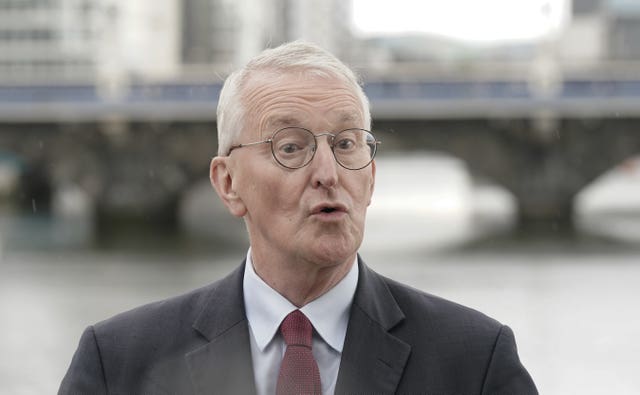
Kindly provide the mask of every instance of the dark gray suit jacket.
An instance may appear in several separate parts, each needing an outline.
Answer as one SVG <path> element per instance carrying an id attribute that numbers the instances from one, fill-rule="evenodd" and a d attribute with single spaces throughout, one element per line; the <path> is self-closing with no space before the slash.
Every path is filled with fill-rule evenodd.
<path id="1" fill-rule="evenodd" d="M 534 383 L 519 360 L 512 330 L 476 311 L 405 286 L 377 274 L 360 261 L 358 285 L 351 311 L 336 387 L 336 394 L 411 394 L 462 395 L 473 394 L 518 395 L 537 394 Z M 243 302 L 243 264 L 227 277 L 215 283 L 181 296 L 148 305 L 121 314 L 86 329 L 58 394 L 255 394 L 248 325 Z"/>

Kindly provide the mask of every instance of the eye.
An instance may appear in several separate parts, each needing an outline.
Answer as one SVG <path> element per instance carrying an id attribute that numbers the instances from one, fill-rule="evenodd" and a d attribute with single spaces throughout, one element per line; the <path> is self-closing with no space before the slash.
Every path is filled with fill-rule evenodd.
<path id="1" fill-rule="evenodd" d="M 281 153 L 288 154 L 293 154 L 303 149 L 304 149 L 299 143 L 289 142 L 288 143 L 284 143 L 279 146 L 278 149 Z"/>
<path id="2" fill-rule="evenodd" d="M 301 135 L 298 136 L 281 136 L 275 143 L 275 150 L 278 155 L 289 156 L 300 154 L 309 148 L 309 142 Z"/>
<path id="3" fill-rule="evenodd" d="M 356 144 L 355 140 L 353 138 L 345 137 L 341 137 L 335 144 L 335 148 L 341 150 L 346 151 L 351 150 L 355 148 Z"/>
<path id="4" fill-rule="evenodd" d="M 285 128 L 276 133 L 273 140 L 274 146 L 274 151 L 279 155 L 284 155 L 288 156 L 300 154 L 309 149 L 310 145 L 312 145 L 314 140 L 313 135 L 309 132 L 300 128 Z"/>

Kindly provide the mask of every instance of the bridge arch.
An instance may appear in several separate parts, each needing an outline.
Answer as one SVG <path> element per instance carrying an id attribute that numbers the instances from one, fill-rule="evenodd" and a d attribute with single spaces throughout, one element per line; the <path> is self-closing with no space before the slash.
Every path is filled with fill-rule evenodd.
<path id="1" fill-rule="evenodd" d="M 391 147 L 405 150 L 432 149 L 448 152 L 465 160 L 472 172 L 486 175 L 503 186 L 514 195 L 518 203 L 518 213 L 517 228 L 525 230 L 565 231 L 574 232 L 574 201 L 577 193 L 586 185 L 620 161 L 640 151 L 640 134 L 635 127 L 637 120 L 632 119 L 614 118 L 610 119 L 563 119 L 553 123 L 550 129 L 541 128 L 535 121 L 526 119 L 424 120 L 384 120 L 375 124 L 377 129 L 393 131 L 393 133 L 380 133 L 390 135 Z"/>
<path id="2" fill-rule="evenodd" d="M 637 130 L 637 119 L 614 117 L 606 119 L 559 119 L 548 130 L 529 119 L 383 119 L 374 122 L 374 132 L 383 141 L 380 156 L 400 150 L 407 152 L 429 150 L 445 152 L 464 161 L 472 173 L 485 175 L 510 191 L 518 203 L 518 227 L 541 223 L 549 229 L 573 225 L 575 198 L 579 191 L 609 169 L 630 156 L 640 153 L 640 134 Z M 51 188 L 64 183 L 80 186 L 94 200 L 97 222 L 118 213 L 137 216 L 144 221 L 155 220 L 176 224 L 182 193 L 196 183 L 207 179 L 209 162 L 216 152 L 216 130 L 214 121 L 171 121 L 161 120 L 130 121 L 111 119 L 98 122 L 65 123 L 55 122 L 8 124 L 0 124 L 0 145 L 4 151 L 24 158 L 25 163 L 40 164 L 39 176 L 46 181 L 43 196 L 52 196 Z"/>
<path id="3" fill-rule="evenodd" d="M 207 177 L 200 177 L 184 190 L 178 208 L 179 226 L 191 240 L 198 244 L 205 243 L 212 248 L 226 248 L 230 246 L 248 245 L 248 240 L 243 219 L 232 216 L 217 196 Z"/>
<path id="4" fill-rule="evenodd" d="M 636 242 L 640 241 L 640 199 L 640 153 L 626 159 L 598 177 L 579 192 L 576 197 L 576 218 L 581 228 L 592 234 L 618 240 Z"/>

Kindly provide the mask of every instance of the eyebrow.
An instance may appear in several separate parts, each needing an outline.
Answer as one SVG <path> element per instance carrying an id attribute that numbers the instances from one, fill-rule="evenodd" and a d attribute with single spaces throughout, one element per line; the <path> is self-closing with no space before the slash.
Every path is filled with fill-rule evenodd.
<path id="1" fill-rule="evenodd" d="M 268 127 L 272 129 L 277 128 L 281 128 L 291 126 L 299 126 L 301 122 L 298 118 L 290 116 L 285 116 L 283 117 L 279 117 L 272 119 L 267 122 Z"/>
<path id="2" fill-rule="evenodd" d="M 344 112 L 340 114 L 340 122 L 345 123 L 357 121 L 361 121 L 361 117 L 359 114 L 351 112 Z"/>

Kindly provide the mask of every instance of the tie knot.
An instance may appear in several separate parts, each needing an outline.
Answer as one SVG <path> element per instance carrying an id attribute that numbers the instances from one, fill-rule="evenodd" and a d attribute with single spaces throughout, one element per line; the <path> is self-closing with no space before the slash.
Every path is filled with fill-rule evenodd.
<path id="1" fill-rule="evenodd" d="M 299 345 L 311 348 L 312 346 L 312 336 L 313 326 L 307 317 L 299 310 L 295 310 L 286 316 L 282 322 L 280 328 L 282 335 L 287 346 L 292 345 Z"/>

